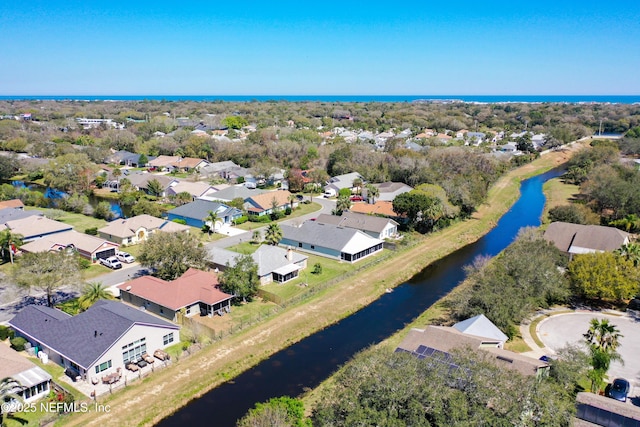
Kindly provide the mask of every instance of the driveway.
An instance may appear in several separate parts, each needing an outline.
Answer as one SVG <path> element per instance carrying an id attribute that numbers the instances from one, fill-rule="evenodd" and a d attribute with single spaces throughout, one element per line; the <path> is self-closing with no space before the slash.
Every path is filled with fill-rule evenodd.
<path id="1" fill-rule="evenodd" d="M 625 378 L 633 384 L 632 395 L 638 395 L 640 390 L 640 344 L 640 322 L 624 314 L 618 315 L 611 315 L 593 312 L 575 312 L 555 315 L 545 319 L 539 324 L 537 329 L 539 338 L 547 348 L 556 351 L 570 343 L 580 343 L 584 339 L 583 334 L 588 331 L 591 319 L 596 318 L 601 319 L 606 318 L 619 329 L 623 336 L 620 340 L 620 345 L 618 351 L 624 361 L 624 365 L 619 362 L 612 362 L 608 375 L 610 380 L 617 377 Z"/>

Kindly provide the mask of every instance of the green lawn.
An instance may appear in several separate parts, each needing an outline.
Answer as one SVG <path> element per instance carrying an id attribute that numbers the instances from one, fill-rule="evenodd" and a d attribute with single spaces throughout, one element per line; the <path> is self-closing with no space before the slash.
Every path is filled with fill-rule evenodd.
<path id="1" fill-rule="evenodd" d="M 70 212 L 67 212 L 56 209 L 33 207 L 27 206 L 24 210 L 31 210 L 36 209 L 42 211 L 46 216 L 51 216 L 56 220 L 70 225 L 76 229 L 76 231 L 84 233 L 86 229 L 95 227 L 100 228 L 104 227 L 107 223 L 107 221 L 89 216 Z"/>
<path id="2" fill-rule="evenodd" d="M 299 203 L 298 207 L 288 216 L 281 218 L 278 222 L 295 218 L 311 213 L 321 210 L 323 208 L 320 204 L 313 202 L 314 203 L 305 204 Z M 270 223 L 261 223 L 248 221 L 235 227 L 249 231 L 268 225 Z"/>
<path id="3" fill-rule="evenodd" d="M 387 255 L 388 251 L 383 249 L 382 253 L 371 256 L 355 264 L 327 258 L 315 255 L 308 254 L 307 268 L 301 271 L 299 277 L 284 284 L 273 282 L 260 287 L 266 291 L 277 295 L 286 301 L 304 292 L 345 274 L 354 272 L 379 258 Z M 317 274 L 312 273 L 315 264 L 320 264 L 323 273 Z"/>
<path id="4" fill-rule="evenodd" d="M 253 244 L 249 242 L 242 242 L 242 243 L 226 248 L 229 250 L 240 253 L 245 254 L 251 254 L 255 252 L 259 247 L 261 245 L 255 244 Z"/>

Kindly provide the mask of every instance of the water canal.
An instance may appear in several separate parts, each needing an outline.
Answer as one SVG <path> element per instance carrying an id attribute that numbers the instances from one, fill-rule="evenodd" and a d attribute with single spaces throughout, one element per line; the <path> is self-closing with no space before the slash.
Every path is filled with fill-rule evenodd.
<path id="1" fill-rule="evenodd" d="M 510 244 L 522 227 L 539 225 L 545 199 L 541 188 L 544 182 L 561 174 L 561 170 L 553 170 L 522 182 L 520 198 L 500 220 L 495 228 L 479 240 L 457 251 L 429 266 L 408 281 L 352 315 L 277 353 L 229 382 L 223 384 L 193 401 L 159 423 L 160 427 L 196 426 L 201 425 L 232 426 L 256 403 L 280 396 L 298 396 L 307 388 L 316 387 L 356 353 L 370 345 L 381 341 L 404 327 L 464 279 L 463 267 L 480 255 L 494 256 Z"/>

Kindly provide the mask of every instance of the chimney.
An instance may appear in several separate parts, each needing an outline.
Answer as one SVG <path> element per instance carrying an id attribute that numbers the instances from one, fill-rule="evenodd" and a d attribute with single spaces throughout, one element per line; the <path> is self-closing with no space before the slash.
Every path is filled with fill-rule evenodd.
<path id="1" fill-rule="evenodd" d="M 287 252 L 286 257 L 289 262 L 292 262 L 293 258 L 293 252 L 291 247 L 289 246 L 287 250 Z"/>

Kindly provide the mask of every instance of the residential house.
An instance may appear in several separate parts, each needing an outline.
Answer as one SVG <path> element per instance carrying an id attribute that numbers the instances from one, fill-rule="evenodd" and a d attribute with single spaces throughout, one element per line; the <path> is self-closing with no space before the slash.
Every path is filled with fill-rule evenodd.
<path id="1" fill-rule="evenodd" d="M 549 225 L 544 234 L 544 238 L 555 245 L 559 250 L 572 256 L 578 254 L 613 251 L 629 243 L 630 234 L 617 228 L 594 225 L 585 225 L 562 222 L 554 222 Z"/>
<path id="2" fill-rule="evenodd" d="M 13 208 L 9 207 L 0 209 L 0 224 L 6 224 L 7 222 L 25 218 L 33 216 L 42 216 L 45 214 L 39 210 L 25 210 L 18 208 Z"/>
<path id="3" fill-rule="evenodd" d="M 501 349 L 503 342 L 493 337 L 481 337 L 461 332 L 455 328 L 430 325 L 423 329 L 411 329 L 408 334 L 397 348 L 395 352 L 407 352 L 421 359 L 428 358 L 443 363 L 452 364 L 451 353 L 455 351 L 467 352 L 472 351 L 477 351 L 479 355 L 486 354 L 487 358 L 500 367 L 516 371 L 525 376 L 535 376 L 539 378 L 548 375 L 549 367 L 548 363 L 513 352 Z"/>
<path id="4" fill-rule="evenodd" d="M 250 197 L 256 196 L 267 192 L 264 190 L 254 188 L 252 189 L 247 187 L 243 185 L 234 185 L 220 190 L 214 193 L 210 193 L 205 196 L 199 197 L 204 200 L 228 202 L 232 201 L 236 199 L 241 199 L 246 202 Z"/>
<path id="5" fill-rule="evenodd" d="M 156 169 L 160 171 L 170 171 L 174 168 L 174 164 L 180 161 L 180 156 L 171 156 L 161 155 L 154 159 L 149 161 L 149 166 Z"/>
<path id="6" fill-rule="evenodd" d="M 364 178 L 360 174 L 356 172 L 340 175 L 330 178 L 327 184 L 324 188 L 325 192 L 330 189 L 334 190 L 337 195 L 341 189 L 349 188 L 352 192 L 356 190 L 353 184 L 354 180 L 360 179 L 364 183 Z"/>
<path id="7" fill-rule="evenodd" d="M 262 245 L 251 255 L 257 266 L 261 284 L 265 284 L 273 282 L 284 283 L 297 277 L 300 271 L 307 267 L 308 256 L 299 253 L 294 251 L 290 248 L 284 249 L 276 246 L 266 245 Z M 227 266 L 234 267 L 240 254 L 226 249 L 215 247 L 208 247 L 207 262 L 213 267 L 223 272 Z"/>
<path id="8" fill-rule="evenodd" d="M 102 238 L 78 232 L 73 230 L 63 232 L 45 236 L 31 241 L 21 246 L 20 251 L 27 253 L 55 252 L 65 250 L 70 250 L 76 252 L 85 259 L 95 262 L 101 259 L 107 258 L 115 255 L 118 248 L 119 244 L 111 242 Z"/>
<path id="9" fill-rule="evenodd" d="M 114 153 L 108 157 L 107 162 L 112 163 L 118 165 L 122 165 L 130 167 L 145 167 L 146 164 L 141 165 L 139 162 L 140 154 L 134 153 L 125 150 L 121 150 Z M 153 160 L 153 157 L 149 158 L 148 156 L 148 160 Z"/>
<path id="10" fill-rule="evenodd" d="M 324 214 L 320 214 L 316 219 L 316 223 L 321 224 L 329 224 L 341 227 L 359 230 L 375 238 L 380 240 L 397 237 L 398 233 L 398 222 L 388 218 L 362 214 L 363 213 L 343 212 L 342 216 Z"/>
<path id="11" fill-rule="evenodd" d="M 23 389 L 17 393 L 22 399 L 24 403 L 29 404 L 33 402 L 49 395 L 52 376 L 22 355 L 12 349 L 7 345 L 0 345 L 0 378 L 13 378 L 21 385 Z"/>
<path id="12" fill-rule="evenodd" d="M 32 215 L 30 216 L 13 220 L 6 221 L 4 224 L 0 225 L 0 230 L 8 229 L 15 234 L 19 234 L 23 236 L 22 240 L 26 243 L 43 237 L 72 230 L 72 226 L 38 215 Z"/>
<path id="13" fill-rule="evenodd" d="M 146 241 L 151 234 L 158 232 L 189 232 L 190 227 L 169 220 L 154 217 L 150 215 L 144 214 L 125 219 L 119 219 L 109 222 L 106 226 L 99 229 L 98 234 L 101 238 L 123 245 L 131 245 Z"/>
<path id="14" fill-rule="evenodd" d="M 178 207 L 171 210 L 167 213 L 170 221 L 177 219 L 186 221 L 187 225 L 195 227 L 202 228 L 206 222 L 210 212 L 216 213 L 219 222 L 223 224 L 232 224 L 234 220 L 241 217 L 243 212 L 238 209 L 233 208 L 218 202 L 197 199 L 190 203 Z"/>
<path id="15" fill-rule="evenodd" d="M 193 170 L 197 170 L 199 171 L 203 168 L 209 164 L 209 162 L 203 159 L 187 157 L 186 158 L 182 158 L 172 164 L 173 167 L 184 172 L 189 172 Z"/>
<path id="16" fill-rule="evenodd" d="M 250 173 L 247 169 L 242 167 L 231 161 L 221 161 L 223 162 L 210 163 L 200 169 L 201 175 L 209 177 L 219 177 L 227 180 L 228 181 L 236 182 L 238 178 L 242 177 L 243 178 Z"/>
<path id="17" fill-rule="evenodd" d="M 576 419 L 572 420 L 571 425 L 575 427 L 608 426 L 631 426 L 636 427 L 640 426 L 640 409 L 635 405 L 628 402 L 621 402 L 608 397 L 588 392 L 578 392 L 576 398 L 576 406 L 577 408 Z"/>
<path id="18" fill-rule="evenodd" d="M 0 201 L 0 210 L 11 208 L 19 210 L 24 210 L 24 206 L 23 202 L 19 199 L 12 199 L 10 200 Z"/>
<path id="19" fill-rule="evenodd" d="M 184 192 L 189 193 L 194 201 L 197 198 L 204 198 L 213 195 L 217 191 L 214 187 L 207 183 L 199 181 L 195 182 L 181 181 L 176 181 L 171 184 L 167 190 L 167 196 L 170 197 L 178 194 Z"/>
<path id="20" fill-rule="evenodd" d="M 184 311 L 184 315 L 188 317 L 198 315 L 211 317 L 215 314 L 222 314 L 230 312 L 231 300 L 234 297 L 219 290 L 219 283 L 217 274 L 191 268 L 178 278 L 172 281 L 167 281 L 151 276 L 140 277 L 117 286 L 120 291 L 121 300 L 143 310 L 150 312 L 175 322 L 179 312 Z"/>
<path id="21" fill-rule="evenodd" d="M 282 211 L 288 208 L 293 208 L 293 204 L 290 200 L 292 194 L 287 190 L 277 190 L 251 196 L 246 199 L 246 209 L 249 215 L 261 216 L 268 215 L 277 211 Z"/>
<path id="22" fill-rule="evenodd" d="M 488 338 L 496 340 L 498 348 L 504 348 L 504 343 L 508 340 L 508 336 L 505 334 L 483 314 L 478 315 L 455 324 L 452 327 L 464 334 L 470 335 L 482 338 Z"/>
<path id="23" fill-rule="evenodd" d="M 389 201 L 391 202 L 400 194 L 406 193 L 413 190 L 413 187 L 403 183 L 399 182 L 383 182 L 385 183 L 373 184 L 373 186 L 377 188 L 379 192 L 379 196 L 374 200 L 379 201 Z"/>
<path id="24" fill-rule="evenodd" d="M 49 360 L 63 367 L 73 379 L 98 383 L 104 375 L 120 372 L 131 362 L 137 362 L 145 353 L 152 354 L 157 349 L 163 349 L 179 341 L 179 327 L 166 321 L 120 302 L 100 300 L 87 310 L 75 316 L 71 316 L 57 309 L 38 305 L 28 305 L 9 321 L 9 326 L 16 331 L 16 335 L 23 337 L 33 346 L 47 354 Z"/>
<path id="25" fill-rule="evenodd" d="M 418 151 L 423 151 L 427 148 L 415 142 L 408 140 L 404 143 L 404 148 L 408 150 L 420 152 Z"/>
<path id="26" fill-rule="evenodd" d="M 479 145 L 484 142 L 486 135 L 485 133 L 481 132 L 467 132 L 466 138 L 469 144 L 472 145 Z"/>
<path id="27" fill-rule="evenodd" d="M 150 192 L 148 186 L 150 181 L 157 181 L 160 185 L 162 189 L 160 193 L 155 195 L 159 197 L 166 197 L 168 194 L 168 190 L 172 185 L 176 185 L 180 181 L 177 179 L 169 176 L 154 174 L 144 172 L 142 173 L 137 173 L 129 175 L 127 178 L 131 183 L 133 187 L 149 194 Z"/>
<path id="28" fill-rule="evenodd" d="M 383 241 L 372 237 L 358 230 L 345 228 L 327 224 L 319 224 L 314 221 L 306 221 L 299 228 L 286 225 L 281 225 L 283 237 L 280 242 L 280 246 L 296 248 L 300 251 L 312 253 L 326 257 L 350 262 L 354 262 L 383 250 Z"/>
<path id="29" fill-rule="evenodd" d="M 353 203 L 350 209 L 350 212 L 365 214 L 370 215 L 382 216 L 386 217 L 399 219 L 398 214 L 393 210 L 393 206 L 392 202 L 388 201 L 376 201 L 375 203 L 371 204 L 363 202 L 361 203 Z"/>

